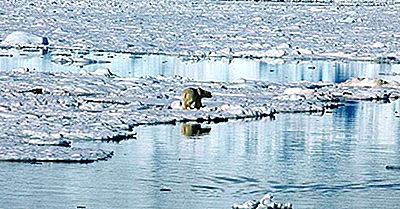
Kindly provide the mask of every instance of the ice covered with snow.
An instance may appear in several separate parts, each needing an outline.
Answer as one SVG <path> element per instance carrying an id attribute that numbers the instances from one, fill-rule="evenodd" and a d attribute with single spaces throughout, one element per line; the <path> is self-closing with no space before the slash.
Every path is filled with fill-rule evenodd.
<path id="1" fill-rule="evenodd" d="M 123 1 L 89 0 L 75 1 L 53 0 L 23 0 L 19 1 L 3 1 L 0 7 L 0 39 L 5 43 L 15 31 L 22 31 L 42 37 L 48 37 L 50 45 L 54 47 L 112 51 L 123 51 L 141 53 L 155 53 L 176 55 L 213 56 L 270 57 L 316 57 L 354 59 L 372 59 L 399 52 L 400 22 L 393 20 L 400 11 L 400 7 L 391 5 L 381 6 L 363 5 L 361 0 L 357 4 L 325 3 L 314 4 L 310 3 L 254 1 L 229 1 L 207 0 L 202 1 L 184 0 L 152 0 L 148 1 L 136 0 Z M 27 40 L 21 42 L 41 43 L 41 40 L 33 41 Z"/>
<path id="2" fill-rule="evenodd" d="M 47 45 L 49 44 L 48 39 L 47 37 L 41 37 L 28 32 L 18 31 L 14 31 L 5 37 L 5 38 L 2 42 L 2 44 L 19 45 L 24 45 L 22 46 L 31 45 Z"/>
<path id="3" fill-rule="evenodd" d="M 2 128 L 0 134 L 0 160 L 17 161 L 88 162 L 110 158 L 113 153 L 95 148 L 76 148 L 74 142 L 80 140 L 119 141 L 136 137 L 135 127 L 141 125 L 170 124 L 190 122 L 220 122 L 248 118 L 273 117 L 280 113 L 313 112 L 324 112 L 329 109 L 339 107 L 345 100 L 386 100 L 400 98 L 400 86 L 398 82 L 357 78 L 340 84 L 317 82 L 299 82 L 284 84 L 265 81 L 249 80 L 240 80 L 236 82 L 213 82 L 197 81 L 178 76 L 166 77 L 161 76 L 136 78 L 109 76 L 110 70 L 100 69 L 98 74 L 61 73 L 29 71 L 0 72 L 0 124 Z M 213 93 L 213 98 L 203 98 L 203 108 L 184 110 L 180 106 L 180 96 L 183 88 L 200 86 Z M 380 84 L 382 85 L 363 85 L 365 83 Z"/>
<path id="4" fill-rule="evenodd" d="M 248 200 L 241 204 L 236 204 L 238 203 L 233 204 L 232 209 L 292 209 L 292 204 L 288 202 L 286 203 L 277 203 L 273 201 L 272 200 L 273 196 L 272 193 L 267 193 L 259 200 Z"/>

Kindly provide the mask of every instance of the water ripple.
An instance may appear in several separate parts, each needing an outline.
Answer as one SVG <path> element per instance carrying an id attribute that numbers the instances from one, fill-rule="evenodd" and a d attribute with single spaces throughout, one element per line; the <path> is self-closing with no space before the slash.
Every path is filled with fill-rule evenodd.
<path id="1" fill-rule="evenodd" d="M 363 191 L 368 191 L 372 189 L 398 190 L 400 190 L 400 182 L 398 183 L 381 182 L 379 184 L 371 182 L 360 182 L 358 183 L 336 184 L 313 183 L 293 184 L 288 185 L 286 184 L 282 184 L 272 185 L 271 187 L 273 191 L 286 193 L 299 192 L 316 192 L 327 193 L 348 192 L 353 192 L 358 190 Z"/>
<path id="2" fill-rule="evenodd" d="M 206 193 L 210 192 L 215 193 L 222 192 L 226 191 L 224 189 L 219 187 L 207 185 L 191 185 L 191 191 L 196 192 L 208 192 Z"/>

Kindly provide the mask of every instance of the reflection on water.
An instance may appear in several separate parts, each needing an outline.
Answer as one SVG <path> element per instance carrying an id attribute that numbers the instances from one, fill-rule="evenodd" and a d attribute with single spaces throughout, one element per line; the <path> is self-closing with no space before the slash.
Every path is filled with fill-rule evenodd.
<path id="1" fill-rule="evenodd" d="M 398 102 L 382 104 L 367 102 L 350 104 L 323 115 L 305 114 L 279 114 L 275 120 L 238 121 L 206 125 L 213 129 L 207 135 L 199 136 L 201 140 L 181 135 L 182 125 L 141 126 L 137 128 L 138 139 L 126 141 L 116 144 L 81 142 L 77 146 L 97 146 L 114 150 L 116 155 L 108 161 L 89 164 L 35 164 L 1 163 L 0 176 L 0 208 L 76 208 L 79 204 L 91 208 L 186 208 L 199 209 L 210 208 L 225 209 L 230 208 L 233 203 L 260 197 L 267 191 L 272 191 L 279 202 L 289 201 L 293 203 L 295 208 L 396 208 L 400 200 L 400 173 L 396 170 L 386 170 L 385 165 L 400 165 L 400 123 L 392 111 L 400 107 Z"/>
<path id="2" fill-rule="evenodd" d="M 189 136 L 187 137 L 194 136 L 200 136 L 208 134 L 211 130 L 211 128 L 209 127 L 202 127 L 201 124 L 199 124 L 185 123 L 181 125 L 181 134 L 184 136 Z"/>
<path id="3" fill-rule="evenodd" d="M 84 70 L 93 71 L 99 68 L 108 68 L 118 75 L 128 77 L 139 77 L 147 75 L 153 76 L 160 75 L 170 76 L 173 75 L 179 75 L 192 78 L 196 80 L 213 81 L 235 81 L 242 78 L 247 79 L 272 81 L 277 82 L 289 82 L 305 80 L 312 81 L 318 81 L 341 82 L 355 76 L 374 78 L 398 79 L 398 76 L 384 76 L 390 74 L 400 74 L 400 65 L 378 64 L 366 62 L 346 62 L 317 60 L 313 61 L 294 61 L 272 60 L 264 59 L 260 60 L 242 59 L 235 59 L 203 60 L 198 62 L 186 61 L 182 58 L 170 56 L 151 55 L 149 56 L 145 55 L 141 56 L 121 53 L 93 53 L 84 55 L 80 54 L 71 54 L 65 58 L 77 59 L 77 62 L 69 62 L 63 65 L 53 61 L 57 60 L 60 56 L 50 52 L 44 55 L 40 52 L 25 52 L 21 56 L 19 52 L 15 52 L 13 57 L 0 57 L 0 69 L 5 71 L 20 67 L 34 68 L 41 71 L 64 72 L 78 72 Z M 89 64 L 81 61 L 82 57 L 100 62 L 109 62 L 101 64 Z"/>

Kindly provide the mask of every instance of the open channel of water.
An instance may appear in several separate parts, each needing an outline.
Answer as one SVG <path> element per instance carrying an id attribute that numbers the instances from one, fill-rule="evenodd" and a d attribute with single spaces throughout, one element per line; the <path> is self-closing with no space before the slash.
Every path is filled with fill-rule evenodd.
<path id="1" fill-rule="evenodd" d="M 73 164 L 51 163 L 35 164 L 0 162 L 0 208 L 74 208 L 81 207 L 101 209 L 114 208 L 178 208 L 203 209 L 207 208 L 226 209 L 245 200 L 261 198 L 266 192 L 273 192 L 275 202 L 292 202 L 295 208 L 396 208 L 400 200 L 400 170 L 385 170 L 385 165 L 400 165 L 400 123 L 394 112 L 400 108 L 400 103 L 396 101 L 391 103 L 353 102 L 325 114 L 280 114 L 274 119 L 267 118 L 259 120 L 231 121 L 226 123 L 193 125 L 190 131 L 185 131 L 185 124 L 136 127 L 137 139 L 113 143 L 82 141 L 74 143 L 80 146 L 94 146 L 114 150 L 114 155 L 110 160 L 87 164 Z M 302 80 L 340 82 L 354 76 L 375 78 L 379 77 L 396 80 L 400 67 L 396 65 L 383 65 L 361 62 L 342 62 L 326 61 L 288 62 L 265 60 L 225 59 L 196 62 L 175 57 L 161 56 L 134 56 L 126 54 L 98 54 L 92 56 L 111 61 L 105 64 L 81 65 L 77 63 L 63 66 L 52 61 L 51 53 L 44 56 L 21 55 L 10 57 L 0 57 L 0 70 L 6 71 L 19 67 L 48 71 L 93 71 L 100 67 L 106 67 L 120 76 L 168 75 L 182 75 L 198 80 L 233 81 L 241 78 L 265 80 L 279 82 L 289 82 Z"/>

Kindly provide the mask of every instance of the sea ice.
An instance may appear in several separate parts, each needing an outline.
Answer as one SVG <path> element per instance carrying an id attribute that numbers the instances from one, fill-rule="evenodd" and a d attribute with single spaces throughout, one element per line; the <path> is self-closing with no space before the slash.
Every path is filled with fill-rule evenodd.
<path id="1" fill-rule="evenodd" d="M 119 52 L 149 53 L 192 56 L 201 58 L 208 56 L 274 57 L 309 58 L 331 58 L 373 60 L 379 56 L 384 57 L 388 54 L 398 52 L 400 47 L 398 36 L 400 32 L 400 23 L 392 20 L 400 11 L 400 6 L 376 6 L 364 5 L 363 1 L 356 1 L 360 5 L 324 2 L 319 4 L 290 2 L 220 1 L 209 0 L 199 1 L 188 0 L 162 1 L 153 0 L 147 1 L 133 0 L 129 1 L 83 0 L 78 2 L 26 0 L 2 2 L 1 8 L 0 36 L 3 40 L 0 44 L 4 46 L 8 42 L 14 42 L 19 45 L 30 44 L 41 45 L 46 43 L 42 36 L 48 37 L 52 48 L 96 50 Z M 292 52 L 295 45 L 300 49 Z"/>
<path id="2" fill-rule="evenodd" d="M 74 141 L 81 140 L 119 141 L 135 137 L 134 128 L 140 125 L 149 125 L 169 123 L 193 122 L 218 122 L 236 119 L 266 117 L 272 117 L 276 114 L 290 112 L 321 112 L 340 106 L 346 100 L 386 100 L 400 98 L 400 86 L 397 82 L 356 78 L 340 84 L 302 82 L 298 83 L 283 84 L 242 79 L 236 82 L 200 82 L 181 77 L 157 77 L 130 78 L 110 77 L 106 74 L 94 75 L 87 74 L 30 72 L 20 73 L 12 72 L 0 72 L 1 81 L 0 104 L 0 122 L 3 127 L 0 131 L 0 137 L 4 139 L 0 143 L 0 160 L 19 161 L 32 161 L 85 162 L 110 158 L 110 152 L 96 149 L 81 149 L 74 146 Z M 203 99 L 204 108 L 184 111 L 180 106 L 180 93 L 188 86 L 200 86 L 212 92 L 213 97 Z M 84 153 L 100 153 L 98 156 Z M 65 149 L 71 145 L 72 150 Z M 23 153 L 19 151 L 23 146 Z M 6 152 L 1 150 L 12 150 Z"/>

